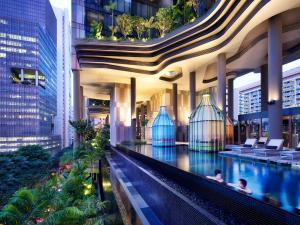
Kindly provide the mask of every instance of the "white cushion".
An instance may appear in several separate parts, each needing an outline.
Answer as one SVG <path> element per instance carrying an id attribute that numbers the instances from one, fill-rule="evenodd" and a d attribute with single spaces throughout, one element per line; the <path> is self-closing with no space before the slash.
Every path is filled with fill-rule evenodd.
<path id="1" fill-rule="evenodd" d="M 260 137 L 259 142 L 266 143 L 268 139 L 268 137 Z"/>
<path id="2" fill-rule="evenodd" d="M 254 146 L 255 142 L 256 144 L 256 139 L 254 139 L 248 138 L 245 143 L 245 145 L 249 145 Z"/>
<path id="3" fill-rule="evenodd" d="M 270 146 L 276 146 L 277 148 L 277 150 L 281 148 L 283 144 L 283 141 L 285 140 L 281 139 L 271 139 L 268 143 L 267 145 Z"/>

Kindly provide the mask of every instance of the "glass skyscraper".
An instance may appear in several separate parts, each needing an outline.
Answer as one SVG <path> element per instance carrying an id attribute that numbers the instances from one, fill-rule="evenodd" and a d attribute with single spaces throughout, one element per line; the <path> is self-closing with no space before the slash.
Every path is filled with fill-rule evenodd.
<path id="1" fill-rule="evenodd" d="M 49 0 L 1 0 L 0 3 L 0 108 L 0 151 L 9 151 L 16 150 L 20 145 L 35 144 L 39 144 L 48 149 L 59 149 L 60 145 L 60 137 L 53 135 L 53 122 L 56 115 L 56 76 L 57 72 L 56 65 L 56 18 L 50 4 Z"/>

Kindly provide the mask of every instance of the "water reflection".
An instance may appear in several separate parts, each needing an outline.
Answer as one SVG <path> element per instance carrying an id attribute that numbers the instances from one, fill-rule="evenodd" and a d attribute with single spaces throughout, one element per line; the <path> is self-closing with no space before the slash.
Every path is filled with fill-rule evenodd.
<path id="1" fill-rule="evenodd" d="M 228 158 L 219 156 L 218 154 L 197 152 L 188 150 L 187 146 L 166 147 L 153 147 L 150 145 L 146 145 L 142 146 L 137 146 L 135 150 L 140 153 L 172 165 L 187 171 L 204 176 L 208 175 L 213 176 L 215 169 L 220 169 L 223 175 L 224 181 L 228 183 L 237 183 L 240 178 L 246 179 L 248 183 L 248 187 L 253 191 L 253 197 L 262 200 L 267 201 L 271 204 L 284 208 L 285 210 L 292 211 L 296 208 L 300 208 L 300 171 L 286 167 L 282 167 L 274 165 L 269 165 L 265 163 L 243 160 L 236 158 Z"/>

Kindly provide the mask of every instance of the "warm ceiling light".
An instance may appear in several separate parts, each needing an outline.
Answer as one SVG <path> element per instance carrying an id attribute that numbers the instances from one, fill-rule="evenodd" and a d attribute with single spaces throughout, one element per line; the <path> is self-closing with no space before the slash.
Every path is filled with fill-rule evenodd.
<path id="1" fill-rule="evenodd" d="M 167 71 L 165 74 L 165 76 L 170 77 L 172 77 L 176 75 L 178 73 L 175 71 Z"/>

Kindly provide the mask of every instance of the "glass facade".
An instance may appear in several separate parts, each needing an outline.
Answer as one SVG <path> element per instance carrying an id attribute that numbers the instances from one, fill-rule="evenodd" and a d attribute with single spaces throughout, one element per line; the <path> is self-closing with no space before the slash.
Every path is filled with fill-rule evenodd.
<path id="1" fill-rule="evenodd" d="M 1 0 L 0 5 L 1 14 L 0 17 L 0 128 L 0 151 L 7 151 L 16 150 L 19 145 L 34 144 L 39 144 L 51 149 L 55 149 L 59 148 L 60 142 L 59 137 L 53 135 L 53 121 L 56 111 L 56 19 L 51 6 L 49 0 Z"/>
<path id="2" fill-rule="evenodd" d="M 283 108 L 298 107 L 300 106 L 300 76 L 299 72 L 294 73 L 296 74 L 290 74 L 290 76 L 283 77 L 282 84 L 282 104 Z M 258 85 L 244 90 L 240 90 L 239 95 L 239 114 L 244 114 L 260 112 L 261 110 L 261 90 L 260 85 Z"/>
<path id="3" fill-rule="evenodd" d="M 159 112 L 152 125 L 152 145 L 155 146 L 174 146 L 175 144 L 175 126 L 169 115 L 165 106 L 161 106 Z"/>
<path id="4" fill-rule="evenodd" d="M 190 150 L 201 151 L 216 151 L 223 150 L 225 141 L 224 138 L 224 128 L 225 130 L 224 121 L 224 117 L 220 109 L 211 102 L 211 98 L 209 94 L 202 95 L 202 100 L 199 106 L 195 110 L 192 114 L 190 119 L 189 126 L 189 146 Z"/>

